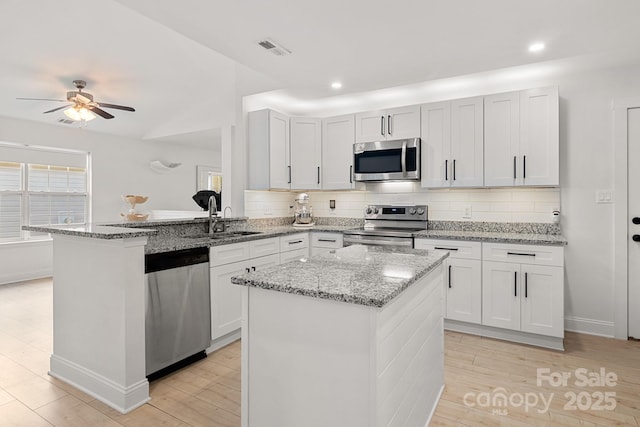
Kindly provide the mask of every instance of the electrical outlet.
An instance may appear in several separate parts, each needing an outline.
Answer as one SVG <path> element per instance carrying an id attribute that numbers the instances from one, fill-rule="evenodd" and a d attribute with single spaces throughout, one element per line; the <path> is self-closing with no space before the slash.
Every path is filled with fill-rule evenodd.
<path id="1" fill-rule="evenodd" d="M 264 207 L 263 211 L 265 216 L 270 216 L 272 215 L 271 206 L 269 205 L 264 205 Z"/>
<path id="2" fill-rule="evenodd" d="M 463 208 L 463 212 L 462 217 L 464 219 L 471 219 L 472 217 L 472 206 L 470 205 L 468 205 Z"/>
<path id="3" fill-rule="evenodd" d="M 335 202 L 336 201 L 332 199 L 329 201 L 329 205 L 330 209 L 335 209 L 336 205 Z"/>

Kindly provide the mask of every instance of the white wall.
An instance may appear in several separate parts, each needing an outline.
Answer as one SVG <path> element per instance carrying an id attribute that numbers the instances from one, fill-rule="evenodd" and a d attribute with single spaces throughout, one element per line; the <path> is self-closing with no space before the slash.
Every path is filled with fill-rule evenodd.
<path id="1" fill-rule="evenodd" d="M 547 189 L 538 191 L 519 189 L 508 190 L 390 191 L 388 195 L 381 195 L 387 190 L 376 189 L 373 193 L 351 192 L 334 192 L 338 207 L 345 216 L 359 216 L 357 207 L 372 201 L 418 202 L 424 198 L 431 207 L 431 219 L 459 220 L 461 204 L 471 204 L 473 208 L 473 220 L 526 221 L 549 222 L 552 207 L 560 201 L 562 232 L 569 242 L 565 252 L 566 329 L 613 336 L 614 308 L 614 265 L 613 256 L 614 204 L 596 204 L 596 190 L 613 189 L 614 170 L 616 166 L 613 159 L 613 131 L 612 104 L 614 100 L 640 96 L 640 64 L 619 65 L 611 68 L 580 68 L 562 61 L 553 63 L 537 65 L 529 69 L 525 67 L 493 73 L 485 73 L 454 80 L 426 84 L 433 89 L 416 96 L 413 90 L 404 104 L 410 104 L 554 85 L 559 86 L 560 100 L 560 158 L 561 182 L 560 191 Z M 246 192 L 247 216 L 265 217 L 265 196 L 254 192 Z M 327 210 L 322 206 L 329 197 L 320 193 L 310 193 L 315 215 L 321 215 Z M 286 193 L 275 193 L 274 198 L 283 203 L 295 197 Z M 349 111 L 324 111 L 321 117 Z M 272 216 L 280 215 L 283 208 L 272 209 Z M 375 104 L 375 109 L 387 106 Z M 393 105 L 403 105 L 394 100 Z"/>
<path id="2" fill-rule="evenodd" d="M 119 213 L 127 211 L 128 206 L 120 197 L 125 194 L 149 195 L 149 201 L 135 208 L 142 212 L 158 209 L 195 211 L 199 209 L 191 197 L 196 191 L 196 164 L 221 167 L 220 155 L 217 151 L 167 143 L 130 139 L 87 131 L 80 128 L 68 128 L 63 125 L 50 125 L 15 119 L 0 117 L 0 141 L 82 150 L 92 152 L 92 204 L 93 222 L 116 222 L 121 220 Z M 18 244 L 0 244 L 0 283 L 45 276 L 51 271 L 50 242 L 48 251 L 41 245 L 22 243 Z M 169 174 L 160 174 L 150 170 L 149 163 L 153 160 L 183 163 Z"/>

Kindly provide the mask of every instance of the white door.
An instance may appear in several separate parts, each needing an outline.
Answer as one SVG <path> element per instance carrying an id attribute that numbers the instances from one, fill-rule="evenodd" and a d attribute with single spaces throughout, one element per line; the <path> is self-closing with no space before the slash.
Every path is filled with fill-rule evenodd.
<path id="1" fill-rule="evenodd" d="M 321 120 L 312 118 L 290 118 L 290 155 L 291 177 L 291 189 L 300 189 L 307 190 L 320 188 L 321 158 Z"/>
<path id="2" fill-rule="evenodd" d="M 448 101 L 435 103 L 426 104 L 421 107 L 421 186 L 426 188 L 449 187 L 451 183 L 449 169 L 451 145 L 451 103 Z"/>
<path id="3" fill-rule="evenodd" d="M 482 186 L 484 182 L 484 175 L 483 110 L 483 97 L 464 99 L 451 101 L 451 162 L 450 169 L 451 187 L 471 187 Z"/>
<path id="4" fill-rule="evenodd" d="M 521 270 L 522 289 L 521 300 L 521 330 L 526 332 L 559 337 L 564 337 L 564 320 L 563 316 L 564 306 L 564 298 L 563 267 L 528 265 L 522 265 Z"/>
<path id="5" fill-rule="evenodd" d="M 482 266 L 483 270 L 482 291 L 482 324 L 484 325 L 516 330 L 520 330 L 520 311 L 521 285 L 520 264 L 514 263 L 504 263 L 489 261 L 484 261 Z"/>
<path id="6" fill-rule="evenodd" d="M 517 159 L 519 155 L 519 92 L 512 92 L 484 97 L 484 182 L 486 186 L 512 186 L 516 184 L 517 164 Z"/>
<path id="7" fill-rule="evenodd" d="M 559 185 L 559 104 L 557 87 L 550 87 L 521 91 L 520 96 L 520 149 L 523 181 L 524 185 Z"/>
<path id="8" fill-rule="evenodd" d="M 627 109 L 628 119 L 628 202 L 629 209 L 628 219 L 628 335 L 639 340 L 640 338 L 640 243 L 633 240 L 634 234 L 640 240 L 640 225 L 633 222 L 634 218 L 639 218 L 635 221 L 640 223 L 640 168 L 632 166 L 640 163 L 640 108 Z"/>
<path id="9" fill-rule="evenodd" d="M 243 275 L 251 270 L 246 260 L 234 263 L 228 264 L 216 267 L 210 269 L 211 293 L 211 323 L 212 339 L 216 339 L 241 328 L 242 291 L 242 287 L 231 283 L 231 277 Z"/>
<path id="10" fill-rule="evenodd" d="M 355 117 L 355 136 L 356 142 L 372 142 L 386 140 L 386 118 L 383 111 L 369 111 L 371 112 L 358 113 Z"/>
<path id="11" fill-rule="evenodd" d="M 446 298 L 446 318 L 456 320 L 479 324 L 482 322 L 481 313 L 482 290 L 481 279 L 481 260 L 476 260 L 449 258 L 448 263 L 445 280 Z"/>
<path id="12" fill-rule="evenodd" d="M 334 117 L 323 119 L 322 140 L 322 181 L 321 185 L 322 189 L 327 190 L 350 189 L 354 188 L 354 184 L 352 176 L 353 172 L 353 145 L 355 142 L 355 128 L 354 115 L 346 115 L 344 116 Z"/>
<path id="13" fill-rule="evenodd" d="M 290 146 L 289 117 L 271 110 L 269 120 L 269 148 L 270 156 L 269 161 L 270 169 L 270 183 L 269 188 L 276 189 L 289 189 L 291 180 L 290 167 Z"/>

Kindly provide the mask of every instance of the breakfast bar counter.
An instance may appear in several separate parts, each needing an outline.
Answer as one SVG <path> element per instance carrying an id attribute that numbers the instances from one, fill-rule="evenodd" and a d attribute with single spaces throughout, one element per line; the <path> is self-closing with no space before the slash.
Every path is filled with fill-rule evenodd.
<path id="1" fill-rule="evenodd" d="M 444 387 L 442 288 L 442 262 L 449 254 L 445 251 L 428 251 L 356 245 L 232 278 L 233 283 L 243 286 L 242 367 L 242 426 L 328 426 L 427 425 Z"/>

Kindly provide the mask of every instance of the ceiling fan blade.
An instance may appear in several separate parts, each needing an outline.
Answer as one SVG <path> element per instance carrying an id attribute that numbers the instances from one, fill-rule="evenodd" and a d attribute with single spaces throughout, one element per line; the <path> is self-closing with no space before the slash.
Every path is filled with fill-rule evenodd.
<path id="1" fill-rule="evenodd" d="M 45 114 L 53 112 L 66 108 L 72 104 L 69 104 L 59 107 L 43 112 L 43 114 Z"/>
<path id="2" fill-rule="evenodd" d="M 107 112 L 97 107 L 93 106 L 88 106 L 87 108 L 91 111 L 100 116 L 106 119 L 110 119 L 114 118 L 114 116 Z"/>
<path id="3" fill-rule="evenodd" d="M 64 102 L 68 102 L 67 100 L 51 99 L 32 98 L 15 98 L 18 100 L 24 100 L 43 101 L 47 101 Z"/>
<path id="4" fill-rule="evenodd" d="M 101 107 L 106 108 L 110 108 L 128 111 L 133 112 L 135 112 L 135 109 L 131 107 L 124 106 L 106 103 L 102 103 L 100 102 L 97 104 Z"/>

